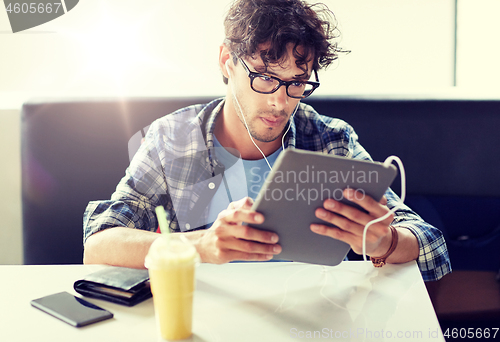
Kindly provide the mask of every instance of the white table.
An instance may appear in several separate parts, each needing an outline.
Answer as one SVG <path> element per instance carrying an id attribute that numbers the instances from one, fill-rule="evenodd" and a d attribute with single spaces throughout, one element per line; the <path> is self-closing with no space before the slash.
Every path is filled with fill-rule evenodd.
<path id="1" fill-rule="evenodd" d="M 380 269 L 376 269 L 369 265 L 356 261 L 343 263 L 336 268 L 297 263 L 237 263 L 222 265 L 201 264 L 197 270 L 197 286 L 194 305 L 193 337 L 186 341 L 293 341 L 297 340 L 318 341 L 444 341 L 437 319 L 418 269 L 414 262 L 401 265 L 387 265 Z M 93 299 L 88 300 L 113 312 L 115 318 L 82 328 L 74 328 L 30 306 L 30 300 L 61 291 L 73 292 L 73 282 L 104 266 L 57 265 L 53 266 L 0 266 L 0 341 L 12 342 L 17 341 L 121 341 L 158 341 L 152 298 L 131 308 Z"/>

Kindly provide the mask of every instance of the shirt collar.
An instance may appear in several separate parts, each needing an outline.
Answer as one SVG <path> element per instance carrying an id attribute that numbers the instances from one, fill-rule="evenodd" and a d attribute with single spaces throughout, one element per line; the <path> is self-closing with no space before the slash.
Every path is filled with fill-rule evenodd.
<path id="1" fill-rule="evenodd" d="M 214 147 L 214 133 L 216 125 L 216 120 L 218 116 L 222 111 L 225 101 L 224 97 L 211 111 L 212 112 L 206 114 L 208 115 L 205 125 L 206 139 L 207 148 L 212 151 Z"/>
<path id="2" fill-rule="evenodd" d="M 215 107 L 210 105 L 210 104 L 201 111 L 198 115 L 200 121 L 203 126 L 202 128 L 204 132 L 205 139 L 205 143 L 207 148 L 208 156 L 201 161 L 205 168 L 205 169 L 210 170 L 212 174 L 219 174 L 224 168 L 223 164 L 218 162 L 215 156 L 214 145 L 214 133 L 216 125 L 216 121 L 218 116 L 221 112 L 225 102 L 225 98 L 221 98 L 216 100 L 210 103 L 215 105 Z"/>

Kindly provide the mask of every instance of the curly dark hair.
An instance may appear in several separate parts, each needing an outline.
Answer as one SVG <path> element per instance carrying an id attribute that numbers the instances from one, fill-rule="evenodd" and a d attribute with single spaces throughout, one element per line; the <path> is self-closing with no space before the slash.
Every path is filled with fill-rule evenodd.
<path id="1" fill-rule="evenodd" d="M 313 57 L 313 70 L 325 68 L 338 58 L 338 53 L 342 51 L 333 40 L 340 36 L 333 13 L 323 4 L 317 4 L 309 5 L 300 0 L 235 0 L 230 8 L 224 21 L 225 31 L 225 44 L 233 53 L 233 59 L 236 63 L 236 56 L 242 58 L 256 55 L 261 44 L 268 44 L 268 48 L 259 52 L 266 69 L 271 64 L 280 64 L 284 62 L 287 56 L 287 45 L 293 43 L 293 55 L 296 60 L 296 65 L 307 74 L 307 66 L 308 58 Z M 227 85 L 227 77 L 223 80 Z"/>

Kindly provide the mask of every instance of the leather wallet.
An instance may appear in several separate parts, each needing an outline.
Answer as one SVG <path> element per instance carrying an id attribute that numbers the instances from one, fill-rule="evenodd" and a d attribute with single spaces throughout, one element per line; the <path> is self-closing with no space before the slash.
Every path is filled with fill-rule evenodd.
<path id="1" fill-rule="evenodd" d="M 85 296 L 96 298 L 127 306 L 133 306 L 153 296 L 152 295 L 149 284 L 149 277 L 148 270 L 144 270 L 111 266 L 109 266 L 104 269 L 90 274 L 79 280 L 74 283 L 74 288 L 76 292 Z"/>

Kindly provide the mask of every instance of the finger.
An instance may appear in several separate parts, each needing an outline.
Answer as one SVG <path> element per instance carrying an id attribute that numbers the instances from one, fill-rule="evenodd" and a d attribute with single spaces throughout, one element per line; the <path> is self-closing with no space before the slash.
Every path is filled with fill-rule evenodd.
<path id="1" fill-rule="evenodd" d="M 253 205 L 254 204 L 254 200 L 253 199 L 249 197 L 245 197 L 244 199 L 244 203 L 242 207 L 242 208 L 246 208 L 250 209 Z"/>
<path id="2" fill-rule="evenodd" d="M 381 204 L 385 206 L 387 205 L 388 201 L 386 196 L 384 195 L 379 202 Z"/>
<path id="3" fill-rule="evenodd" d="M 337 227 L 344 231 L 354 234 L 356 236 L 361 236 L 367 223 L 375 219 L 375 218 L 355 208 L 336 202 L 334 207 L 336 212 L 332 212 L 323 208 L 317 208 L 315 212 L 316 217 Z M 368 238 L 378 238 L 378 235 L 382 235 L 388 233 L 386 228 L 389 223 L 379 222 L 370 226 L 368 233 Z M 326 205 L 327 207 L 331 207 L 330 205 Z M 341 208 L 342 204 L 345 208 Z"/>
<path id="4" fill-rule="evenodd" d="M 363 192 L 349 188 L 344 190 L 343 194 L 345 198 L 359 205 L 364 209 L 374 216 L 379 217 L 385 215 L 388 211 L 387 207 L 376 201 L 371 197 L 367 195 Z"/>
<path id="5" fill-rule="evenodd" d="M 252 207 L 253 203 L 253 199 L 249 197 L 245 197 L 237 201 L 230 203 L 231 210 L 232 209 L 238 209 L 242 208 L 245 209 L 249 209 Z"/>
<path id="6" fill-rule="evenodd" d="M 240 200 L 231 202 L 228 206 L 227 209 L 225 209 L 218 214 L 217 219 L 222 218 L 226 216 L 232 212 L 233 210 L 240 209 L 251 209 L 251 208 L 253 204 L 253 199 L 249 197 L 245 197 L 241 199 Z"/>
<path id="7" fill-rule="evenodd" d="M 319 224 L 311 224 L 310 229 L 315 233 L 333 238 L 344 242 L 350 245 L 352 249 L 355 253 L 360 254 L 363 252 L 362 245 L 363 247 L 363 241 L 361 236 L 356 235 L 338 228 Z M 367 254 L 369 254 L 379 245 L 381 240 L 381 236 L 374 233 L 369 228 L 366 238 Z"/>
<path id="8" fill-rule="evenodd" d="M 264 216 L 261 214 L 251 210 L 247 209 L 243 209 L 239 209 L 231 210 L 227 210 L 225 215 L 220 217 L 223 223 L 232 224 L 240 224 L 244 222 L 251 224 L 260 224 L 264 222 Z"/>
<path id="9" fill-rule="evenodd" d="M 351 233 L 341 229 L 320 224 L 315 223 L 310 225 L 311 231 L 320 235 L 326 236 L 342 241 L 351 245 L 355 242 L 358 237 Z"/>
<path id="10" fill-rule="evenodd" d="M 364 226 L 370 221 L 375 218 L 369 214 L 351 206 L 329 199 L 324 202 L 324 208 L 320 208 L 316 209 L 315 213 L 317 217 L 325 221 L 333 224 L 343 229 L 348 230 L 353 230 L 351 226 L 356 225 Z"/>
<path id="11" fill-rule="evenodd" d="M 282 250 L 280 245 L 276 244 L 261 243 L 259 242 L 233 237 L 226 239 L 222 239 L 219 243 L 219 249 L 224 250 L 231 250 L 243 252 L 253 254 L 260 254 L 273 255 L 281 253 Z"/>
<path id="12" fill-rule="evenodd" d="M 365 209 L 369 213 L 366 213 L 352 206 L 338 202 L 332 199 L 328 199 L 324 201 L 324 208 L 328 210 L 339 214 L 355 222 L 364 226 L 365 225 L 376 218 L 381 217 L 388 213 L 389 209 L 369 196 L 362 194 L 354 194 L 354 190 L 350 189 L 349 191 L 345 190 L 345 197 Z M 381 222 L 387 225 L 393 221 L 393 213 Z"/>
<path id="13" fill-rule="evenodd" d="M 237 201 L 230 202 L 227 208 L 223 210 L 218 214 L 217 219 L 220 219 L 232 213 L 236 210 L 241 209 L 251 209 L 251 208 L 253 204 L 253 199 L 249 197 L 243 197 L 243 198 Z"/>
<path id="14" fill-rule="evenodd" d="M 225 230 L 222 232 L 224 236 L 229 236 L 240 239 L 257 242 L 265 244 L 276 244 L 279 240 L 279 236 L 275 233 L 253 228 L 249 226 L 243 225 L 235 225 L 229 226 L 221 225 L 220 229 Z"/>
<path id="15" fill-rule="evenodd" d="M 224 262 L 227 262 L 236 260 L 251 261 L 267 261 L 273 258 L 274 254 L 260 254 L 248 253 L 240 251 L 232 250 L 221 250 L 218 254 L 218 258 Z"/>

